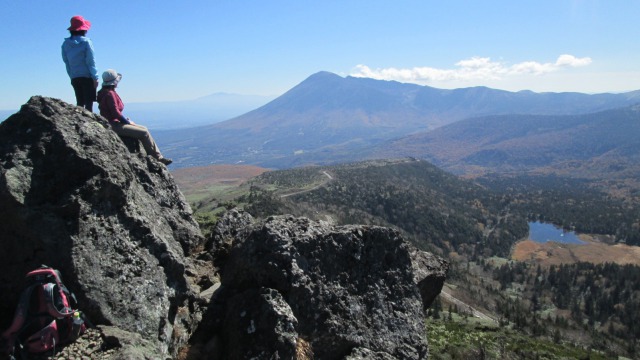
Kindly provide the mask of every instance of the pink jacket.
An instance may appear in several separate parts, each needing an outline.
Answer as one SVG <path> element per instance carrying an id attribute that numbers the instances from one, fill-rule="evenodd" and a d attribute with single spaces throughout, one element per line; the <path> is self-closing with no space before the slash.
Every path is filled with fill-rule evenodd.
<path id="1" fill-rule="evenodd" d="M 117 122 L 127 124 L 130 122 L 127 119 L 122 113 L 124 105 L 120 97 L 114 89 L 110 88 L 103 88 L 97 93 L 97 99 L 99 107 L 100 115 L 101 115 L 111 122 Z"/>

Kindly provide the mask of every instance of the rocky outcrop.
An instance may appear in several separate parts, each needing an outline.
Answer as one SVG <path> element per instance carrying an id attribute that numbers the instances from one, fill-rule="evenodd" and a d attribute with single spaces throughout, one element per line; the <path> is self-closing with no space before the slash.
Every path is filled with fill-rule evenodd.
<path id="1" fill-rule="evenodd" d="M 219 222 L 210 239 L 211 252 L 215 258 L 223 258 L 222 286 L 212 297 L 211 317 L 202 323 L 196 342 L 209 343 L 207 353 L 215 359 L 290 359 L 294 358 L 337 359 L 425 359 L 428 355 L 423 319 L 423 310 L 442 287 L 448 267 L 447 263 L 428 254 L 414 249 L 395 231 L 388 228 L 369 226 L 334 226 L 321 222 L 287 216 L 272 217 L 262 222 L 253 221 L 248 214 L 232 211 Z M 224 257 L 216 256 L 216 247 L 220 247 Z"/>
<path id="2" fill-rule="evenodd" d="M 199 317 L 195 294 L 199 292 L 196 283 L 194 263 L 187 257 L 202 245 L 203 238 L 186 202 L 165 166 L 143 153 L 130 153 L 122 141 L 99 116 L 59 100 L 35 96 L 14 115 L 0 123 L 0 229 L 2 249 L 0 256 L 0 326 L 5 329 L 11 320 L 22 284 L 19 280 L 29 271 L 44 263 L 60 269 L 67 285 L 77 295 L 80 307 L 94 323 L 114 326 L 123 333 L 136 334 L 145 342 L 145 356 L 163 358 L 173 355 L 187 341 Z"/>
<path id="3" fill-rule="evenodd" d="M 62 350 L 62 357 L 94 356 L 111 359 L 384 359 L 425 359 L 428 355 L 422 312 L 441 290 L 449 264 L 435 256 L 412 248 L 394 229 L 371 226 L 336 226 L 303 218 L 280 216 L 258 221 L 242 211 L 230 211 L 217 223 L 206 242 L 192 216 L 190 209 L 165 166 L 143 152 L 135 141 L 122 141 L 99 116 L 54 98 L 34 97 L 18 112 L 0 124 L 0 294 L 0 330 L 9 327 L 25 274 L 44 263 L 61 270 L 67 286 L 77 295 L 79 306 L 96 325 L 85 338 Z"/>

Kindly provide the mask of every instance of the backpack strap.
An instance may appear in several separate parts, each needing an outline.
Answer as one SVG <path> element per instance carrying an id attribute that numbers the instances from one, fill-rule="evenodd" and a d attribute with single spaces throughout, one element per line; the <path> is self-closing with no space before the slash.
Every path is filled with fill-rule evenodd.
<path id="1" fill-rule="evenodd" d="M 60 292 L 66 290 L 66 288 L 58 289 L 59 284 L 51 283 L 47 283 L 43 285 L 44 297 L 48 313 L 55 318 L 59 318 L 68 317 L 72 316 L 74 311 L 70 308 L 68 303 L 65 297 L 62 304 L 56 304 L 56 294 L 59 298 L 61 297 Z M 58 308 L 59 305 L 62 308 Z"/>

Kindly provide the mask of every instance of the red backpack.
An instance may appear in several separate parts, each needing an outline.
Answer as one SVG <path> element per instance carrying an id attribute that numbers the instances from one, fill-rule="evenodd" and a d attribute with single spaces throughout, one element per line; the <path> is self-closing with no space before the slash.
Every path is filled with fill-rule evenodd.
<path id="1" fill-rule="evenodd" d="M 59 271 L 44 265 L 42 267 L 30 272 L 26 276 L 27 285 L 21 294 L 12 324 L 2 335 L 0 339 L 0 353 L 12 356 L 17 353 L 25 359 L 27 354 L 55 353 L 57 345 L 63 344 L 73 341 L 86 330 L 82 314 L 76 309 L 71 308 L 76 302 L 75 297 L 64 285 Z"/>

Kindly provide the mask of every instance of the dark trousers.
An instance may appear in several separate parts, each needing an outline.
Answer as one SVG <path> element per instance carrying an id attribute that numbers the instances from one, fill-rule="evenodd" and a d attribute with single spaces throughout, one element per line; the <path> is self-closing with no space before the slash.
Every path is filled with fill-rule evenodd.
<path id="1" fill-rule="evenodd" d="M 94 80 L 91 78 L 81 77 L 71 79 L 71 83 L 75 92 L 76 102 L 78 106 L 81 106 L 90 111 L 93 111 L 93 102 L 96 101 L 96 89 L 94 85 Z"/>

